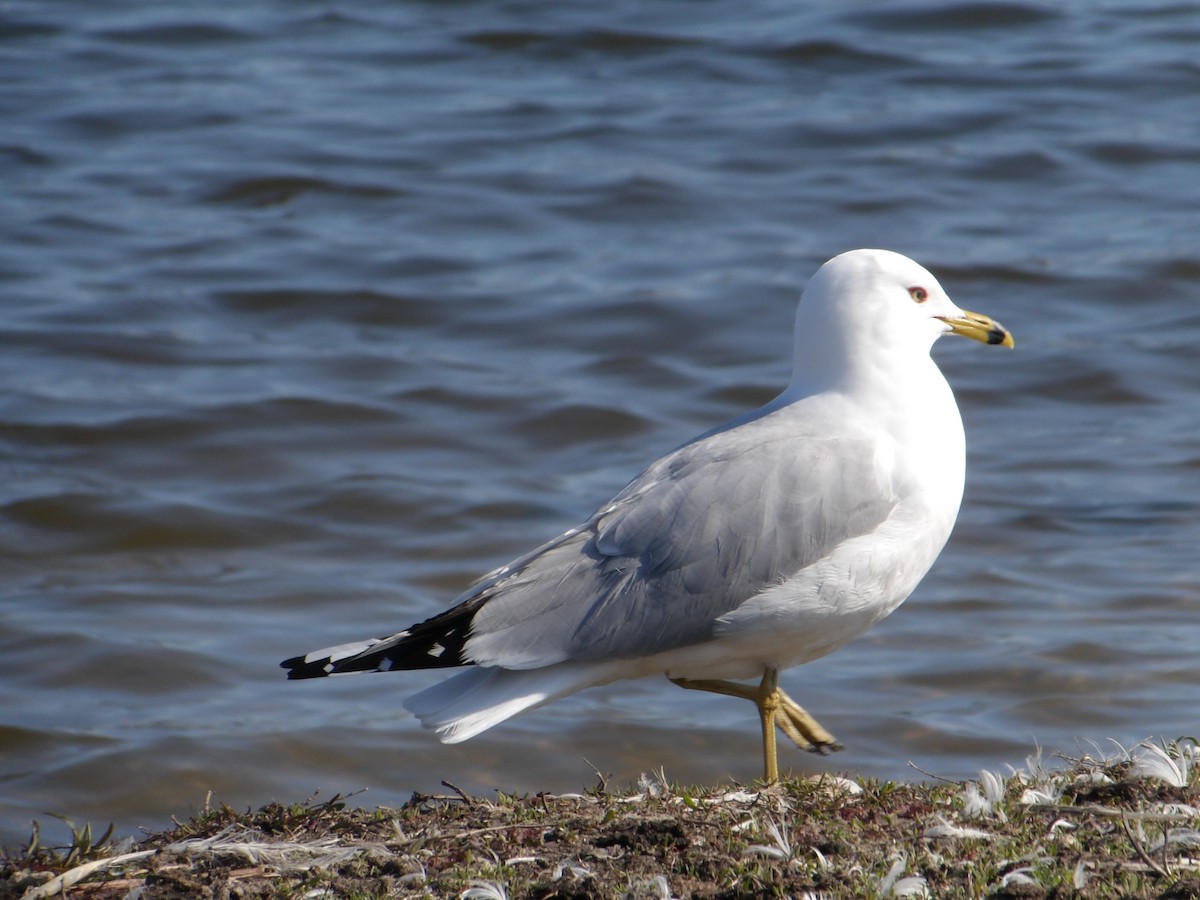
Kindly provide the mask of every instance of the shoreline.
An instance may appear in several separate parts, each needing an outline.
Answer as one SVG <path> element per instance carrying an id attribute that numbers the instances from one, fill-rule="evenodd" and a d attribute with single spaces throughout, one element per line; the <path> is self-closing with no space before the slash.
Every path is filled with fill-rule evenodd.
<path id="1" fill-rule="evenodd" d="M 1200 897 L 1200 754 L 1194 741 L 1182 740 L 1169 744 L 1145 743 L 1111 758 L 1062 759 L 1054 769 L 1036 755 L 1007 775 L 983 771 L 978 781 L 905 783 L 824 775 L 763 786 L 685 787 L 651 774 L 624 792 L 603 783 L 578 794 L 473 797 L 448 784 L 445 795 L 416 794 L 401 808 L 356 809 L 346 796 L 239 812 L 223 804 L 206 807 L 172 829 L 135 842 L 77 829 L 71 848 L 11 847 L 0 862 L 0 899 L 58 897 L 116 898 L 313 896 L 357 898 L 425 895 L 480 898 L 621 897 L 1067 897 Z"/>

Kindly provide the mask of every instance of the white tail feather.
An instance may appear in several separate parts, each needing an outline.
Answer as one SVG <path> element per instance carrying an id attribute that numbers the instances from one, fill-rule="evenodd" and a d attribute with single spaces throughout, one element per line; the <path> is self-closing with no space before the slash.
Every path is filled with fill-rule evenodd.
<path id="1" fill-rule="evenodd" d="M 418 718 L 424 727 L 434 730 L 443 743 L 460 743 L 518 714 L 588 687 L 612 680 L 611 665 L 563 663 L 555 666 L 528 670 L 511 670 L 494 667 L 474 667 L 406 699 L 403 705 Z"/>

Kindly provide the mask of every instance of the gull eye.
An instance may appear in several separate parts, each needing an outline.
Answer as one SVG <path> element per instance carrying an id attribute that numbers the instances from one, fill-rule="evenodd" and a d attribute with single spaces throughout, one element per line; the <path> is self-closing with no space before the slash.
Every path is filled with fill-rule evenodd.
<path id="1" fill-rule="evenodd" d="M 921 304 L 925 303 L 929 298 L 928 291 L 922 287 L 913 287 L 909 289 L 909 293 L 914 302 Z"/>

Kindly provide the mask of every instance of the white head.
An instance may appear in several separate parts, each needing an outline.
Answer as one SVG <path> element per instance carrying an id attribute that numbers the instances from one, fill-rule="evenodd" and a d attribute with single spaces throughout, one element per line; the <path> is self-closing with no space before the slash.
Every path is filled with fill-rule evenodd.
<path id="1" fill-rule="evenodd" d="M 871 380 L 926 359 L 936 339 L 944 334 L 957 333 L 987 343 L 1013 345 L 1010 334 L 988 317 L 962 310 L 950 299 L 932 274 L 911 259 L 892 251 L 864 249 L 846 252 L 826 262 L 808 282 L 797 311 L 795 341 L 795 371 L 792 383 L 802 380 L 808 384 Z"/>

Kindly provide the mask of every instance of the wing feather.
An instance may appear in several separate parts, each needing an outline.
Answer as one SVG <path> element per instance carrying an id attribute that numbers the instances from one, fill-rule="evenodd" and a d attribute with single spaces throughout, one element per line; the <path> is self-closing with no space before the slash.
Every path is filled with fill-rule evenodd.
<path id="1" fill-rule="evenodd" d="M 586 523 L 492 574 L 462 598 L 476 607 L 464 660 L 510 668 L 537 668 L 570 659 L 595 661 L 648 655 L 711 639 L 717 620 L 760 592 L 787 579 L 828 554 L 841 542 L 874 530 L 890 516 L 898 501 L 895 473 L 879 450 L 878 434 L 842 429 L 836 440 L 804 431 L 802 403 L 701 437 L 654 463 Z"/>

